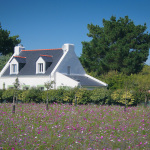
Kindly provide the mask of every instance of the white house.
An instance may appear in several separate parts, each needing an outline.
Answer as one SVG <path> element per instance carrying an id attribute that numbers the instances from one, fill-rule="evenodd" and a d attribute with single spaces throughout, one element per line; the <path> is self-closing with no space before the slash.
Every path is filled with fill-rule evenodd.
<path id="1" fill-rule="evenodd" d="M 61 47 L 63 48 L 51 49 L 45 49 L 29 50 L 25 50 L 25 48 L 20 45 L 16 46 L 14 49 L 14 53 L 2 70 L 1 69 L 0 76 L 0 89 L 6 88 L 4 89 L 12 88 L 16 78 L 18 77 L 22 89 L 27 88 L 34 87 L 32 86 L 37 87 L 43 89 L 44 89 L 44 83 L 50 81 L 54 81 L 55 83 L 53 87 L 55 89 L 59 88 L 61 86 L 78 87 L 76 86 L 88 88 L 101 87 L 105 87 L 108 85 L 107 84 L 88 75 L 86 73 L 81 64 L 74 51 L 74 45 L 72 44 L 65 44 Z"/>

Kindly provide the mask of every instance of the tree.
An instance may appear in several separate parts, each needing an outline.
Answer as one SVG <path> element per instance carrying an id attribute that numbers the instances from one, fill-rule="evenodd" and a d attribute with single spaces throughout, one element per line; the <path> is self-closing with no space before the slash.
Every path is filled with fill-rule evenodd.
<path id="1" fill-rule="evenodd" d="M 13 53 L 13 52 L 15 45 L 19 44 L 21 41 L 19 38 L 18 40 L 19 36 L 20 35 L 10 36 L 10 31 L 4 30 L 3 30 L 0 22 L 0 53 L 2 53 L 2 55 L 7 55 L 5 54 Z"/>
<path id="2" fill-rule="evenodd" d="M 54 86 L 52 85 L 56 82 L 53 81 L 49 82 L 49 81 L 45 83 L 44 86 L 46 87 L 47 91 L 47 99 L 46 106 L 46 110 L 48 110 L 48 90 L 49 90 Z"/>
<path id="3" fill-rule="evenodd" d="M 146 108 L 148 101 L 148 100 L 150 93 L 149 95 L 150 85 L 150 76 L 149 78 L 150 74 L 150 67 L 149 66 L 145 66 L 142 71 L 142 72 L 135 76 L 135 81 L 137 85 L 138 91 L 141 95 L 144 95 L 145 101 L 144 105 Z"/>
<path id="4" fill-rule="evenodd" d="M 92 38 L 92 40 L 88 42 L 82 42 L 83 47 L 82 52 L 80 59 L 81 62 L 84 67 L 88 72 L 92 72 L 93 71 L 97 73 L 97 75 L 107 72 L 111 70 L 115 70 L 119 72 L 123 72 L 126 74 L 138 73 L 142 70 L 144 63 L 147 59 L 149 54 L 150 42 L 150 34 L 147 32 L 146 34 L 146 28 L 147 30 L 146 24 L 142 25 L 135 25 L 133 21 L 126 16 L 123 18 L 120 17 L 117 21 L 116 17 L 113 16 L 108 20 L 103 19 L 103 27 L 97 26 L 99 25 L 88 24 L 88 28 L 89 32 L 87 35 Z"/>
<path id="5" fill-rule="evenodd" d="M 0 71 L 1 71 L 10 58 L 12 55 L 12 53 L 10 53 L 6 55 L 1 55 L 0 58 Z"/>
<path id="6" fill-rule="evenodd" d="M 14 91 L 13 102 L 12 113 L 15 113 L 15 98 L 17 103 L 18 103 L 17 97 L 18 95 L 18 91 L 20 87 L 20 83 L 18 77 L 14 80 L 16 81 L 13 83 L 14 87 Z"/>

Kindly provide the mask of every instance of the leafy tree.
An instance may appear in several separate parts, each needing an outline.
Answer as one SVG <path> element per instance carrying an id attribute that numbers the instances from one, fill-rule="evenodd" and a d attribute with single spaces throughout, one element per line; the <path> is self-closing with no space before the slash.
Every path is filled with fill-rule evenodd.
<path id="1" fill-rule="evenodd" d="M 12 54 L 13 53 L 10 53 L 6 55 L 1 55 L 0 58 L 0 71 L 1 71 L 10 58 Z"/>
<path id="2" fill-rule="evenodd" d="M 133 105 L 135 100 L 132 92 L 128 90 L 129 91 L 125 91 L 124 89 L 118 89 L 114 91 L 111 95 L 112 99 L 113 99 L 113 103 L 115 104 L 126 105 L 124 106 L 129 105 Z"/>
<path id="3" fill-rule="evenodd" d="M 141 71 L 143 67 L 145 61 L 147 60 L 149 52 L 150 34 L 146 32 L 146 28 L 147 30 L 146 24 L 142 25 L 135 25 L 133 21 L 126 16 L 123 18 L 120 17 L 117 21 L 116 17 L 113 16 L 108 20 L 103 19 L 103 27 L 97 26 L 99 25 L 88 24 L 88 28 L 89 32 L 87 35 L 92 38 L 92 40 L 88 42 L 82 42 L 83 47 L 82 52 L 82 56 L 81 54 L 80 60 L 82 64 L 87 70 L 88 72 L 92 72 L 93 71 L 97 73 L 97 75 L 107 72 L 111 70 L 116 70 L 119 72 L 123 72 L 126 74 L 137 73 Z"/>
<path id="4" fill-rule="evenodd" d="M 144 95 L 145 103 L 145 108 L 147 106 L 148 100 L 150 93 L 149 95 L 150 85 L 150 79 L 149 75 L 147 75 L 139 74 L 136 78 L 136 82 L 138 86 L 138 92 L 142 94 L 140 95 Z"/>
<path id="5" fill-rule="evenodd" d="M 52 85 L 56 82 L 52 81 L 51 82 L 47 81 L 49 82 L 44 83 L 45 88 L 46 86 L 47 92 L 47 99 L 46 106 L 46 110 L 48 110 L 48 90 L 49 90 L 54 86 Z"/>
<path id="6" fill-rule="evenodd" d="M 13 53 L 13 52 L 15 45 L 19 44 L 21 41 L 19 38 L 18 40 L 19 36 L 20 35 L 10 36 L 10 31 L 4 30 L 3 30 L 0 22 L 0 53 L 2 53 L 2 55 L 7 55 L 5 54 Z"/>

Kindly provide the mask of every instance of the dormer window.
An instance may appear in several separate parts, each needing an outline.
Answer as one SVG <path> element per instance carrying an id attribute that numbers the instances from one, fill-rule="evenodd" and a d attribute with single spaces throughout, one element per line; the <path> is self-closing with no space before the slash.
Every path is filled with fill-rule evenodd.
<path id="1" fill-rule="evenodd" d="M 43 65 L 44 67 L 43 63 L 38 63 L 38 71 L 39 73 L 43 73 L 44 72 Z"/>
<path id="2" fill-rule="evenodd" d="M 10 74 L 18 74 L 22 68 L 23 68 L 26 63 L 26 57 L 16 56 L 14 56 L 10 63 Z"/>
<path id="3" fill-rule="evenodd" d="M 12 64 L 12 73 L 16 74 L 17 72 L 17 64 Z"/>
<path id="4" fill-rule="evenodd" d="M 52 63 L 52 56 L 50 55 L 40 55 L 40 56 L 36 62 L 36 74 L 44 74 L 48 68 L 49 68 Z"/>

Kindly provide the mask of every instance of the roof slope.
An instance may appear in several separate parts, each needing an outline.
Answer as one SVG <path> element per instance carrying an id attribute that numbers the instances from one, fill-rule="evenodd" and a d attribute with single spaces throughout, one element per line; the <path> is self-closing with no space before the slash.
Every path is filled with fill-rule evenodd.
<path id="1" fill-rule="evenodd" d="M 93 87 L 104 86 L 104 85 L 86 76 L 80 75 L 66 75 L 66 76 L 75 80 L 79 82 L 80 82 L 81 86 L 92 86 Z"/>
<path id="2" fill-rule="evenodd" d="M 36 62 L 41 55 L 45 55 L 45 56 L 49 55 L 53 57 L 49 57 L 52 62 L 51 66 L 46 70 L 45 74 L 41 74 L 44 75 L 50 75 L 50 74 L 62 56 L 63 55 L 63 51 L 60 47 L 59 49 L 47 49 L 41 50 L 43 49 L 39 50 L 22 50 L 19 55 L 21 57 L 26 57 L 26 62 L 25 66 L 21 69 L 18 75 L 36 75 Z M 2 76 L 16 76 L 14 75 L 10 75 L 10 67 L 8 67 Z M 49 58 L 44 58 L 47 59 Z"/>

